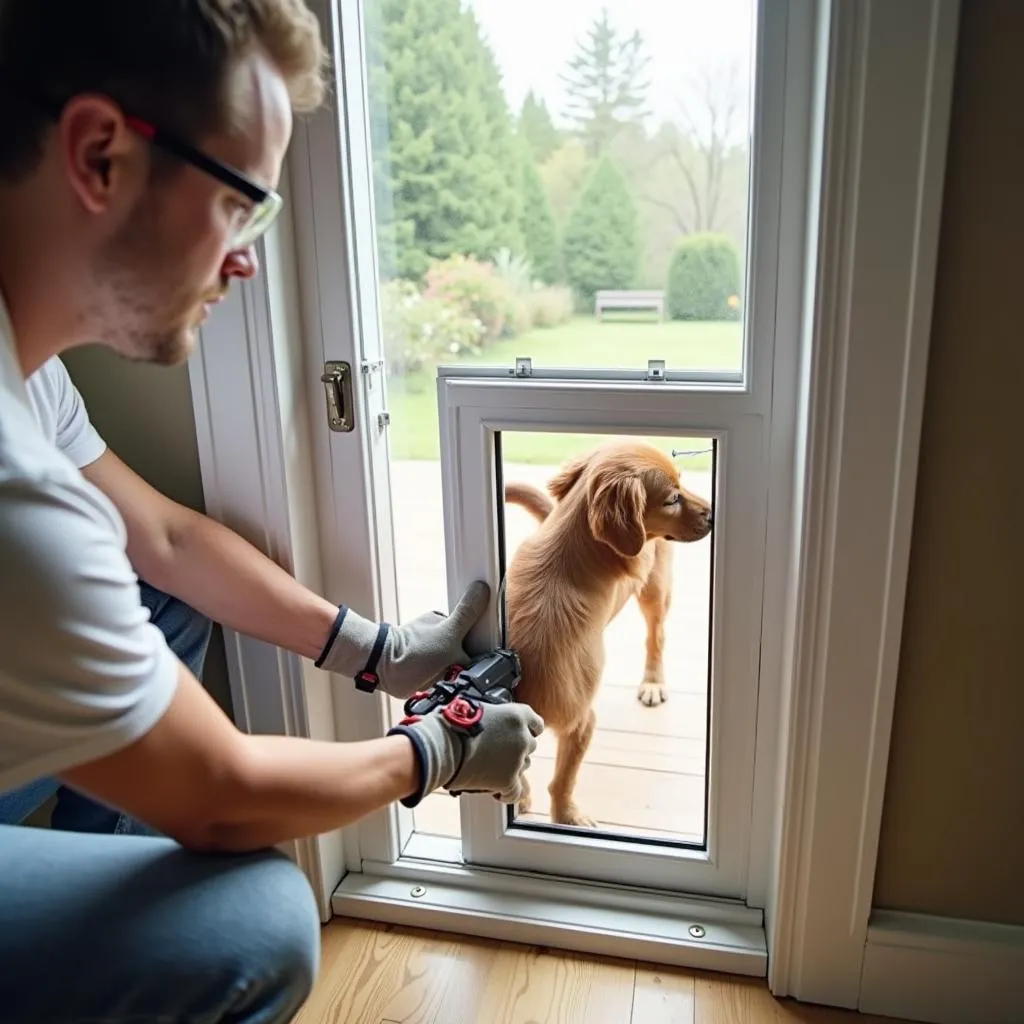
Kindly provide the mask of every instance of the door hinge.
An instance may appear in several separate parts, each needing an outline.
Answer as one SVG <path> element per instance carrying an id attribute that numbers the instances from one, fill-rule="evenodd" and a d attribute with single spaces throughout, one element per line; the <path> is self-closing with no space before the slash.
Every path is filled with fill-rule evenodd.
<path id="1" fill-rule="evenodd" d="M 381 432 L 389 426 L 391 422 L 391 414 L 387 411 L 383 411 L 378 414 L 377 419 L 378 428 Z"/>
<path id="2" fill-rule="evenodd" d="M 528 357 L 517 357 L 515 361 L 515 366 L 514 375 L 517 377 L 532 377 L 532 359 Z"/>
<path id="3" fill-rule="evenodd" d="M 326 361 L 324 365 L 324 371 L 321 378 L 325 391 L 328 424 L 331 431 L 346 432 L 354 430 L 354 414 L 351 364 L 343 361 Z"/>

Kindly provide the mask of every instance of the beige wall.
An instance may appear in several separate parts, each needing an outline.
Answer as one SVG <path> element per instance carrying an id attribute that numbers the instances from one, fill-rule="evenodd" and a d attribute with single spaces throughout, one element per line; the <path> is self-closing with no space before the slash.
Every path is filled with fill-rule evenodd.
<path id="1" fill-rule="evenodd" d="M 187 370 L 183 367 L 169 369 L 125 361 L 100 346 L 91 346 L 66 353 L 63 360 L 84 398 L 92 421 L 113 451 L 154 486 L 176 500 L 202 511 L 204 506 L 194 419 Z M 222 633 L 218 627 L 214 631 L 203 675 L 203 683 L 226 711 L 231 708 Z"/>
<path id="2" fill-rule="evenodd" d="M 909 585 L 875 901 L 881 907 L 1024 924 L 1024 516 L 1024 398 L 1024 52 L 1024 4 L 1016 0 L 967 0 L 963 7 Z"/>

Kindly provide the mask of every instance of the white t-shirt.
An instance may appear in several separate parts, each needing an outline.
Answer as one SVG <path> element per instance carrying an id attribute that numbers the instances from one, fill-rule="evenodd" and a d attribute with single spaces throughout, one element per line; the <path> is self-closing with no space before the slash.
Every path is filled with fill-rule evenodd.
<path id="1" fill-rule="evenodd" d="M 5 305 L 0 298 L 0 793 L 113 752 L 142 737 L 164 715 L 176 690 L 178 662 L 140 600 L 137 578 L 127 558 L 124 521 L 105 495 L 86 481 L 79 470 L 104 452 L 104 444 L 89 422 L 81 398 L 58 357 L 50 360 L 25 383 L 13 346 L 12 331 Z"/>

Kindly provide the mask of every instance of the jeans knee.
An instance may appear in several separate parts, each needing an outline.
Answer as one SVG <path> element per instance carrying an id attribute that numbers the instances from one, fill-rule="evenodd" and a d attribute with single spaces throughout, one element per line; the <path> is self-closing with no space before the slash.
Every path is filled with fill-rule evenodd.
<path id="1" fill-rule="evenodd" d="M 262 963 L 252 964 L 256 977 L 261 979 L 267 1003 L 280 1011 L 282 1020 L 290 1020 L 308 998 L 318 974 L 320 958 L 320 917 L 314 896 L 306 877 L 289 859 L 273 850 L 254 869 L 247 880 L 247 894 L 256 910 L 252 923 L 254 946 L 260 950 Z"/>

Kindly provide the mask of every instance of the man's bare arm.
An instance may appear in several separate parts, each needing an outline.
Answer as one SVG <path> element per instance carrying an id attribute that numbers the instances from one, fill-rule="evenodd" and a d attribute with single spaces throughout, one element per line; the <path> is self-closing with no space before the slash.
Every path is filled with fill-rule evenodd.
<path id="1" fill-rule="evenodd" d="M 282 841 L 332 831 L 416 791 L 419 777 L 412 743 L 402 735 L 344 744 L 286 737 L 245 735 L 235 727 L 187 669 L 181 665 L 176 694 L 166 714 L 144 737 L 111 755 L 63 773 L 63 781 L 134 816 L 190 848 L 202 850 L 243 851 L 274 845 Z"/>
<path id="2" fill-rule="evenodd" d="M 165 497 L 109 450 L 83 470 L 83 475 L 112 501 L 124 519 L 128 535 L 127 553 L 136 572 L 151 585 L 177 597 L 218 623 L 312 659 L 319 657 L 337 614 L 337 606 L 309 590 L 239 535 L 214 520 Z"/>

